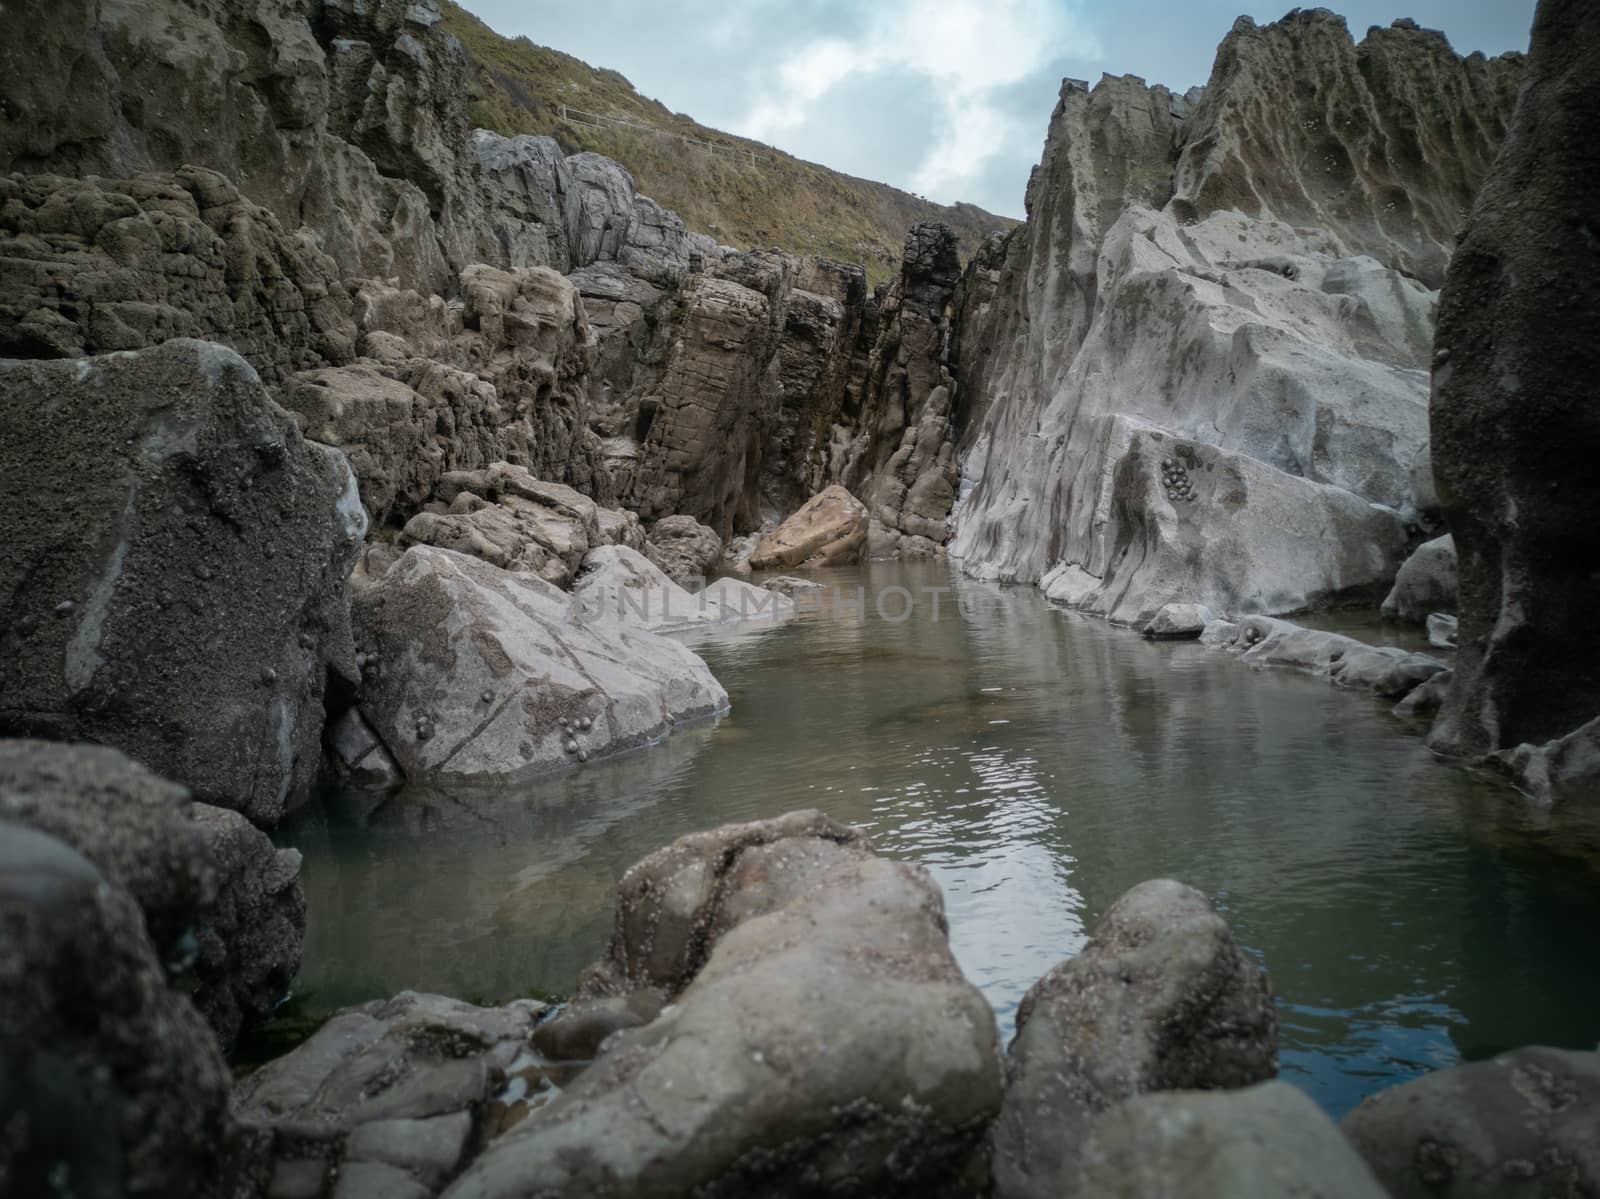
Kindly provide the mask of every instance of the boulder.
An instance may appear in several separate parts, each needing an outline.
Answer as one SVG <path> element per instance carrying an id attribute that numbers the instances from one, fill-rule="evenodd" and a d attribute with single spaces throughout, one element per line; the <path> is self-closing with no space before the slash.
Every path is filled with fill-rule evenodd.
<path id="1" fill-rule="evenodd" d="M 1483 1061 L 1437 1071 L 1370 1096 L 1344 1118 L 1342 1130 L 1393 1199 L 1510 1199 L 1587 1194 L 1600 1190 L 1600 1127 L 1594 1116 L 1600 1108 L 1600 1054 L 1529 1046 Z"/>
<path id="2" fill-rule="evenodd" d="M 1384 618 L 1418 624 L 1424 623 L 1432 612 L 1454 611 L 1457 603 L 1458 586 L 1456 548 L 1452 536 L 1447 534 L 1423 544 L 1407 558 L 1382 606 Z"/>
<path id="3" fill-rule="evenodd" d="M 170 977 L 181 983 L 226 1048 L 243 1027 L 265 1018 L 287 992 L 300 963 L 305 927 L 305 901 L 298 877 L 300 853 L 280 849 L 239 813 L 191 802 L 187 791 L 148 772 L 116 751 L 103 747 L 0 740 L 0 819 L 44 831 L 71 846 L 131 895 L 142 911 L 154 951 Z"/>
<path id="4" fill-rule="evenodd" d="M 764 537 L 750 557 L 750 564 L 754 570 L 782 569 L 803 565 L 812 566 L 848 565 L 859 561 L 866 542 L 869 519 L 867 507 L 842 487 L 834 485 L 824 489 L 783 522 L 775 531 Z"/>
<path id="5" fill-rule="evenodd" d="M 727 709 L 727 695 L 698 656 L 676 642 L 609 617 L 589 622 L 566 594 L 535 576 L 502 571 L 478 559 L 429 546 L 412 546 L 384 575 L 355 592 L 352 617 L 367 660 L 359 710 L 407 777 L 504 783 L 649 744 L 667 735 L 677 723 Z"/>
<path id="6" fill-rule="evenodd" d="M 325 747 L 330 756 L 332 774 L 355 787 L 388 788 L 402 784 L 404 776 L 384 745 L 356 708 L 350 708 L 329 723 L 325 736 Z"/>
<path id="7" fill-rule="evenodd" d="M 328 674 L 354 674 L 346 582 L 368 524 L 343 455 L 306 441 L 242 357 L 220 345 L 180 339 L 146 350 L 70 362 L 0 362 L 0 497 L 17 513 L 0 573 L 0 733 L 111 744 L 206 802 L 240 811 L 267 826 L 308 795 L 319 761 Z"/>
<path id="8" fill-rule="evenodd" d="M 1394 715 L 1406 718 L 1431 718 L 1441 705 L 1450 685 L 1452 671 L 1446 670 L 1434 674 L 1410 690 L 1393 710 Z"/>
<path id="9" fill-rule="evenodd" d="M 1600 714 L 1600 571 L 1595 570 L 1594 535 L 1600 508 L 1594 461 L 1600 420 L 1600 343 L 1590 332 L 1600 320 L 1600 276 L 1593 268 L 1600 181 L 1587 131 L 1600 104 L 1600 9 L 1582 0 L 1542 0 L 1535 14 L 1525 85 L 1501 153 L 1471 208 L 1441 295 L 1431 403 L 1433 468 L 1460 559 L 1460 644 L 1452 690 L 1428 738 L 1431 749 L 1464 758 L 1559 741 Z"/>
<path id="10" fill-rule="evenodd" d="M 273 1157 L 272 1196 L 426 1196 L 435 1194 L 498 1128 L 512 1090 L 527 1091 L 533 1059 L 528 1050 L 529 1037 L 545 1006 L 526 999 L 491 1009 L 436 995 L 403 992 L 393 998 L 362 1004 L 335 1014 L 310 1039 L 241 1080 L 234 1092 L 234 1108 L 241 1122 L 270 1134 Z"/>
<path id="11" fill-rule="evenodd" d="M 1142 630 L 1143 636 L 1150 639 L 1197 639 L 1209 624 L 1218 619 L 1212 610 L 1200 604 L 1180 603 L 1171 603 L 1163 606 Z"/>
<path id="12" fill-rule="evenodd" d="M 700 583 L 713 575 L 723 556 L 723 543 L 714 530 L 687 516 L 677 515 L 662 518 L 649 527 L 643 553 L 673 581 L 683 587 Z"/>
<path id="13" fill-rule="evenodd" d="M 613 1031 L 598 1045 L 598 1057 L 560 1096 L 491 1145 L 446 1193 L 451 1199 L 606 1194 L 920 1195 L 960 1185 L 1000 1100 L 993 1011 L 958 969 L 948 947 L 940 894 L 921 867 L 879 858 L 861 837 L 813 811 L 688 835 L 633 866 L 620 881 L 616 927 L 606 956 L 581 978 L 574 1009 L 607 997 L 654 993 L 667 1003 L 649 1023 Z"/>
<path id="14" fill-rule="evenodd" d="M 1139 1199 L 1389 1199 L 1386 1192 L 1333 1122 L 1300 1090 L 1280 1080 L 1233 1091 L 1144 1094 L 1125 1101 L 1098 1118 L 1082 1150 L 1082 1173 L 1071 1193 L 1097 1197 Z"/>
<path id="15" fill-rule="evenodd" d="M 236 1126 L 227 1107 L 231 1079 L 213 1034 L 188 999 L 168 987 L 136 901 L 79 852 L 47 833 L 0 820 L 0 999 L 0 1185 L 8 1195 L 176 1195 L 218 1199 L 259 1192 L 263 1146 Z"/>
<path id="16" fill-rule="evenodd" d="M 1098 1193 L 1074 1190 L 1084 1139 L 1102 1114 L 1127 1099 L 1152 1091 L 1234 1089 L 1273 1078 L 1276 1072 L 1277 1019 L 1267 976 L 1235 943 L 1227 925 L 1200 893 L 1172 880 L 1152 880 L 1131 889 L 1110 908 L 1079 955 L 1055 967 L 1027 992 L 1017 1012 L 1017 1033 L 1008 1051 L 1004 1105 L 989 1137 L 994 1194 L 1001 1198 Z"/>
<path id="17" fill-rule="evenodd" d="M 1225 628 L 1226 622 L 1214 622 L 1202 637 L 1202 644 L 1236 654 L 1254 668 L 1286 668 L 1321 677 L 1338 686 L 1373 692 L 1380 697 L 1398 699 L 1447 668 L 1446 664 L 1430 656 L 1390 646 L 1374 646 L 1343 635 L 1311 629 L 1272 617 L 1252 616 Z"/>

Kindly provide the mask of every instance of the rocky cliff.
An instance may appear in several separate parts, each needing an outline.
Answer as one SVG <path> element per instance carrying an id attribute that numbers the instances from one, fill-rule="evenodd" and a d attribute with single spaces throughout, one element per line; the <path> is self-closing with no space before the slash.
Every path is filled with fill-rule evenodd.
<path id="1" fill-rule="evenodd" d="M 1028 194 L 1028 223 L 972 262 L 957 317 L 960 379 L 971 419 L 964 436 L 966 487 L 953 548 L 973 574 L 1042 584 L 1054 598 L 1118 620 L 1143 622 L 1168 601 L 1198 602 L 1225 612 L 1279 612 L 1381 595 L 1427 514 L 1412 485 L 1412 466 L 1427 453 L 1427 375 L 1437 292 L 1455 231 L 1505 132 L 1523 69 L 1520 56 L 1458 58 L 1442 37 L 1404 20 L 1354 43 L 1340 17 L 1309 9 L 1262 28 L 1242 17 L 1221 47 L 1208 87 L 1182 97 L 1131 76 L 1065 84 Z"/>
<path id="2" fill-rule="evenodd" d="M 1600 315 L 1600 285 L 1594 269 L 1600 238 L 1600 153 L 1591 132 L 1600 96 L 1600 10 L 1575 0 L 1545 0 L 1534 25 L 1528 82 L 1503 152 L 1478 197 L 1446 279 L 1441 301 L 1431 398 L 1435 474 L 1457 550 L 1460 585 L 1460 649 L 1453 681 L 1430 742 L 1445 753 L 1495 759 L 1528 793 L 1549 804 L 1600 794 L 1600 634 L 1592 616 L 1600 602 L 1595 528 L 1600 502 L 1593 452 L 1600 443 L 1600 407 L 1595 388 L 1600 362 L 1594 330 Z"/>

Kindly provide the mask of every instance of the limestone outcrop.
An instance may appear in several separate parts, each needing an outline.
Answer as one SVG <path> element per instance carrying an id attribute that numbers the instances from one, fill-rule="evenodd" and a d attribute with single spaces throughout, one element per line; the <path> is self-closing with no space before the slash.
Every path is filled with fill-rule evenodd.
<path id="1" fill-rule="evenodd" d="M 860 836 L 811 811 L 689 835 L 631 867 L 620 883 L 615 934 L 604 958 L 584 974 L 571 1009 L 556 1020 L 575 1021 L 596 1004 L 637 995 L 641 1009 L 599 1042 L 595 1061 L 555 1099 L 493 1142 L 446 1193 L 453 1199 L 546 1195 L 709 1193 L 917 1195 L 966 1177 L 986 1124 L 998 1107 L 1000 1081 L 992 1013 L 950 956 L 939 892 L 920 868 L 878 857 Z"/>
<path id="2" fill-rule="evenodd" d="M 0 496 L 16 514 L 0 574 L 0 733 L 110 744 L 209 802 L 269 825 L 307 795 L 317 769 L 329 675 L 355 676 L 345 584 L 368 524 L 343 455 L 305 440 L 245 360 L 219 344 L 179 339 L 137 352 L 66 361 L 0 361 Z"/>
<path id="3" fill-rule="evenodd" d="M 1427 384 L 1435 294 L 1455 224 L 1503 136 L 1521 73 L 1520 56 L 1457 58 L 1441 37 L 1402 22 L 1354 44 L 1339 17 L 1314 9 L 1261 28 L 1242 18 L 1223 45 L 1205 91 L 1184 98 L 1131 76 L 1064 86 L 1028 196 L 1029 223 L 975 259 L 962 290 L 957 376 L 968 413 L 964 491 L 951 550 L 980 577 L 1040 582 L 1062 603 L 1142 626 L 1167 602 L 1197 603 L 1239 616 L 1382 598 L 1432 497 L 1417 494 L 1413 467 L 1428 451 Z M 1439 104 L 1460 118 L 1438 120 Z"/>
<path id="4" fill-rule="evenodd" d="M 1429 739 L 1436 751 L 1470 757 L 1554 743 L 1600 715 L 1600 629 L 1593 618 L 1600 593 L 1593 546 L 1600 501 L 1593 464 L 1600 426 L 1595 380 L 1600 374 L 1600 351 L 1589 331 L 1600 317 L 1600 283 L 1589 260 L 1599 235 L 1600 177 L 1589 129 L 1600 94 L 1600 12 L 1575 0 L 1548 0 L 1540 5 L 1533 30 L 1527 83 L 1504 149 L 1478 197 L 1451 265 L 1441 303 L 1432 392 L 1433 467 L 1460 562 L 1459 653 L 1453 684 Z M 1588 791 L 1600 796 L 1600 764 L 1595 764 Z"/>
<path id="5" fill-rule="evenodd" d="M 363 717 L 408 779 L 496 782 L 514 781 L 649 744 L 669 734 L 676 723 L 725 710 L 728 696 L 699 657 L 678 643 L 607 616 L 589 622 L 567 594 L 533 574 L 507 572 L 474 557 L 416 544 L 377 577 L 360 584 L 353 597 L 353 621 L 365 663 L 358 707 Z"/>

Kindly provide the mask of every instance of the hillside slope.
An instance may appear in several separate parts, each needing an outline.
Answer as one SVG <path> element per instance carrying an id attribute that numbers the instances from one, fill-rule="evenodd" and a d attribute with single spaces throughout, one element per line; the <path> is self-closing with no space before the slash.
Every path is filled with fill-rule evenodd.
<path id="1" fill-rule="evenodd" d="M 467 47 L 479 68 L 470 114 L 474 124 L 505 134 L 554 135 L 569 153 L 590 150 L 612 157 L 632 172 L 641 191 L 681 215 L 689 228 L 742 248 L 769 246 L 863 264 L 873 283 L 894 275 L 907 230 L 917 222 L 943 221 L 957 233 L 965 259 L 991 231 L 1009 229 L 1018 223 L 967 204 L 941 206 L 884 184 L 848 176 L 702 125 L 639 94 L 624 76 L 522 38 L 504 38 L 466 10 L 443 0 L 444 26 Z M 559 106 L 634 123 L 648 129 L 625 128 L 601 122 L 582 124 L 562 119 Z M 685 141 L 714 143 L 711 149 Z"/>

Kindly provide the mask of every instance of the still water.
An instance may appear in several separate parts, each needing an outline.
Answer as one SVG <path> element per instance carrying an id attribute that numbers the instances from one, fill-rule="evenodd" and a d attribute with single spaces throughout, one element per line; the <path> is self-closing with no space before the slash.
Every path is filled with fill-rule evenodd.
<path id="1" fill-rule="evenodd" d="M 311 923 L 297 996 L 310 1014 L 414 987 L 494 1002 L 531 992 L 564 995 L 607 940 L 615 878 L 634 861 L 685 831 L 812 806 L 867 830 L 882 852 L 922 863 L 943 887 L 957 959 L 991 1001 L 1007 1037 L 1020 996 L 1047 968 L 1076 952 L 1100 915 L 1130 885 L 1164 875 L 1198 886 L 1225 912 L 1242 944 L 1267 964 L 1280 1002 L 1282 1072 L 1337 1116 L 1373 1090 L 1430 1069 L 1532 1042 L 1592 1049 L 1600 1038 L 1600 837 L 1592 827 L 1559 827 L 1525 812 L 1517 796 L 1435 761 L 1386 704 L 1290 673 L 1257 671 L 1193 643 L 1159 643 L 1049 605 L 1037 591 L 963 581 L 942 565 L 877 564 L 814 576 L 843 589 L 843 599 L 788 625 L 696 643 L 733 698 L 729 716 L 680 731 L 658 747 L 511 790 L 463 795 L 418 787 L 382 802 L 359 795 L 328 796 L 284 829 L 283 840 L 302 849 Z M 870 595 L 863 613 L 851 602 L 859 585 Z"/>

